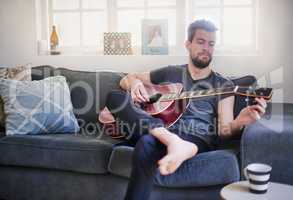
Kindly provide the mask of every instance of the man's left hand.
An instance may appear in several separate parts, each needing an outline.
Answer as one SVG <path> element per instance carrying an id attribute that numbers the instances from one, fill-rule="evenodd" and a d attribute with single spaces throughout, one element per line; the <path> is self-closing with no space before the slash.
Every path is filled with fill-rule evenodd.
<path id="1" fill-rule="evenodd" d="M 248 106 L 241 110 L 240 114 L 238 115 L 237 120 L 238 121 L 244 126 L 252 123 L 258 120 L 264 115 L 267 105 L 266 100 L 262 98 L 255 98 L 255 101 L 258 103 L 255 105 Z"/>

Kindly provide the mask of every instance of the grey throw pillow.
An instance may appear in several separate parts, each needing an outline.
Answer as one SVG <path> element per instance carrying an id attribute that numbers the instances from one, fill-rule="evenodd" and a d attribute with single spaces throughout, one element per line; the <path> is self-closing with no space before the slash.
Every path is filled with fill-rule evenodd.
<path id="1" fill-rule="evenodd" d="M 25 64 L 27 65 L 20 65 L 12 67 L 0 67 L 0 78 L 5 79 L 10 79 L 22 81 L 31 81 L 31 65 L 29 64 Z M 3 100 L 2 99 L 0 95 L 0 128 L 3 128 L 5 125 L 5 120 Z"/>
<path id="2" fill-rule="evenodd" d="M 76 119 L 72 111 L 72 105 L 70 97 L 70 92 L 64 76 L 54 76 L 38 81 L 20 81 L 4 79 L 0 79 L 0 94 L 4 102 L 4 109 L 6 116 L 5 126 L 6 130 L 6 135 L 21 134 L 33 134 L 56 133 L 73 133 L 79 131 L 79 127 Z"/>

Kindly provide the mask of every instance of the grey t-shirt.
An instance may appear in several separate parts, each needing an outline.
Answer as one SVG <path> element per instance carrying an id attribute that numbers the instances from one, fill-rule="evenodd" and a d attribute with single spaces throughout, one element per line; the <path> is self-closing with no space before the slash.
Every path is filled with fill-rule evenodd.
<path id="1" fill-rule="evenodd" d="M 216 118 L 217 120 L 217 109 L 218 101 L 228 96 L 211 96 L 209 97 L 205 97 L 198 99 L 190 99 L 190 103 L 185 111 L 178 121 L 169 128 L 172 132 L 172 130 L 180 134 L 191 134 L 195 135 L 199 137 L 209 144 L 212 144 L 214 139 L 217 135 Z M 176 66 L 169 66 L 154 70 L 150 72 L 150 79 L 153 84 L 172 83 L 182 83 L 183 85 L 184 91 L 195 91 L 199 90 L 221 88 L 232 87 L 234 86 L 233 82 L 218 73 L 212 71 L 210 75 L 206 78 L 197 80 L 193 80 L 187 68 L 187 65 L 180 65 Z"/>

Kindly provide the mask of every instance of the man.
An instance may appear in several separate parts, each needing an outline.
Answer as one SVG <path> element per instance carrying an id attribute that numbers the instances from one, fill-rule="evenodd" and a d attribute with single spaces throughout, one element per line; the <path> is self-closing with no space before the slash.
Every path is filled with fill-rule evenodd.
<path id="1" fill-rule="evenodd" d="M 209 97 L 197 100 L 191 100 L 191 103 L 178 121 L 168 129 L 164 127 L 162 120 L 152 117 L 138 107 L 131 100 L 137 103 L 143 103 L 149 101 L 149 97 L 144 87 L 143 83 L 150 83 L 157 84 L 165 82 L 179 82 L 183 84 L 185 90 L 194 90 L 224 87 L 229 87 L 233 86 L 232 82 L 212 70 L 210 66 L 215 44 L 215 33 L 217 29 L 211 22 L 204 20 L 198 20 L 189 25 L 188 32 L 188 39 L 185 44 L 186 48 L 189 53 L 189 60 L 187 65 L 177 66 L 170 66 L 144 73 L 139 73 L 129 74 L 122 79 L 120 83 L 121 88 L 130 92 L 113 92 L 109 94 L 107 105 L 117 119 L 126 122 L 132 126 L 139 124 L 142 120 L 147 124 L 147 128 L 141 129 L 137 126 L 133 129 L 128 138 L 132 141 L 136 143 L 133 160 L 132 172 L 125 199 L 130 200 L 135 199 L 149 199 L 155 176 L 165 176 L 176 172 L 177 169 L 185 164 L 187 160 L 199 153 L 213 149 L 213 142 L 218 135 L 215 130 L 218 129 L 219 137 L 226 138 L 240 134 L 243 127 L 248 124 L 255 122 L 265 113 L 266 103 L 264 99 L 256 99 L 257 105 L 252 105 L 247 107 L 242 110 L 236 119 L 233 119 L 234 96 Z M 215 129 L 213 119 L 217 117 L 219 126 Z M 123 107 L 119 108 L 121 102 L 125 102 Z"/>

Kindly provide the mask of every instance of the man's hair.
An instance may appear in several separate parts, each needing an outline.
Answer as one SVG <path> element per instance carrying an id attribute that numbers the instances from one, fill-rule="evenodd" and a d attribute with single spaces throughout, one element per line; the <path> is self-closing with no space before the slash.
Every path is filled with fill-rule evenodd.
<path id="1" fill-rule="evenodd" d="M 216 26 L 210 21 L 202 19 L 198 20 L 197 20 L 190 24 L 188 28 L 188 39 L 191 43 L 192 42 L 194 35 L 197 29 L 202 29 L 209 32 L 216 32 L 218 30 Z"/>

